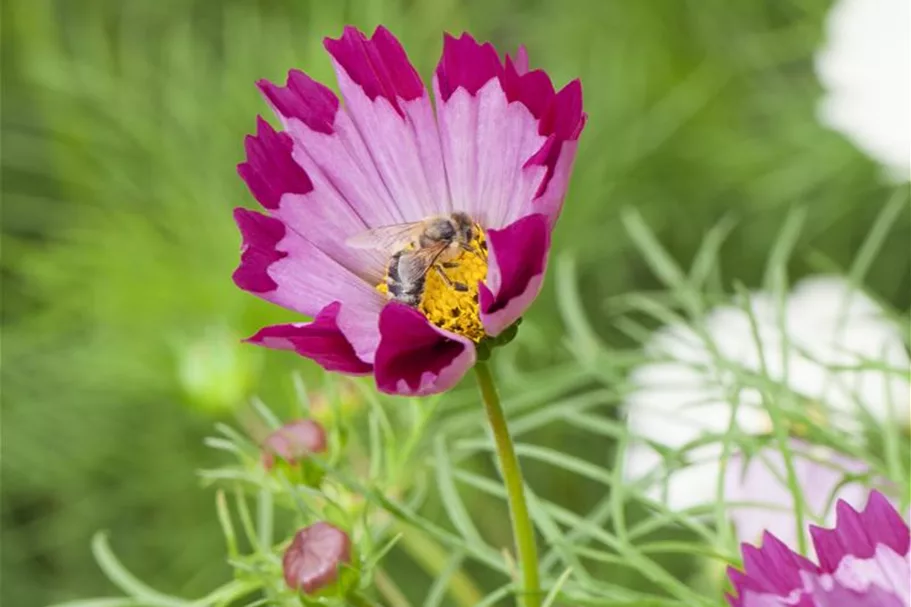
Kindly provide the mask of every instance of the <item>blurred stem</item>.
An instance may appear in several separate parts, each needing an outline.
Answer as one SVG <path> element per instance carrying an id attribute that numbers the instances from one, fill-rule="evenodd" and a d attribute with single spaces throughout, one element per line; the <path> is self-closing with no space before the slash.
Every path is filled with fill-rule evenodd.
<path id="1" fill-rule="evenodd" d="M 374 573 L 374 583 L 378 591 L 388 604 L 392 607 L 411 607 L 411 603 L 391 578 L 386 574 L 384 570 L 378 568 Z"/>
<path id="2" fill-rule="evenodd" d="M 524 485 L 519 464 L 493 377 L 487 362 L 479 361 L 474 367 L 488 418 L 494 437 L 502 475 L 507 493 L 514 538 L 522 575 L 522 600 L 518 604 L 527 607 L 540 607 L 540 592 L 534 530 L 530 518 L 524 492 Z"/>
<path id="3" fill-rule="evenodd" d="M 346 597 L 348 603 L 354 607 L 377 607 L 377 605 L 358 592 L 353 592 Z"/>
<path id="4" fill-rule="evenodd" d="M 402 534 L 399 543 L 405 552 L 419 565 L 433 577 L 439 576 L 444 570 L 451 555 L 430 537 L 414 528 L 399 524 L 398 531 Z M 448 586 L 448 592 L 457 605 L 464 607 L 473 607 L 482 602 L 483 596 L 472 580 L 463 570 L 459 569 L 451 576 Z"/>

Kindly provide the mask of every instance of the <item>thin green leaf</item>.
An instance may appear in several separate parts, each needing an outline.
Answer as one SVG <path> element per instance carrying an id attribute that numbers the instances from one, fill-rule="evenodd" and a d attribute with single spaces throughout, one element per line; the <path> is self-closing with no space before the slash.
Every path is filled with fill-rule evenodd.
<path id="1" fill-rule="evenodd" d="M 471 543 L 480 544 L 484 543 L 477 529 L 471 519 L 458 491 L 455 486 L 452 475 L 452 465 L 446 450 L 444 438 L 440 436 L 434 441 L 434 458 L 437 474 L 438 486 L 443 506 L 450 520 L 464 539 Z"/>
<path id="2" fill-rule="evenodd" d="M 460 552 L 455 552 L 448 560 L 442 571 L 437 575 L 425 598 L 423 603 L 424 607 L 437 607 L 441 605 L 452 578 L 459 571 L 464 558 L 464 554 Z"/>
<path id="3" fill-rule="evenodd" d="M 101 568 L 110 581 L 127 594 L 137 600 L 158 607 L 187 607 L 189 601 L 159 592 L 146 585 L 137 578 L 122 565 L 112 551 L 105 533 L 99 532 L 92 538 L 92 551 L 95 558 Z"/>
<path id="4" fill-rule="evenodd" d="M 236 536 L 224 490 L 218 490 L 216 494 L 216 510 L 219 523 L 225 538 L 227 551 L 229 559 L 237 559 L 239 555 Z"/>
<path id="5" fill-rule="evenodd" d="M 542 603 L 542 607 L 550 607 L 555 604 L 556 601 L 563 586 L 569 578 L 572 573 L 572 568 L 567 568 L 561 575 L 553 585 Z"/>

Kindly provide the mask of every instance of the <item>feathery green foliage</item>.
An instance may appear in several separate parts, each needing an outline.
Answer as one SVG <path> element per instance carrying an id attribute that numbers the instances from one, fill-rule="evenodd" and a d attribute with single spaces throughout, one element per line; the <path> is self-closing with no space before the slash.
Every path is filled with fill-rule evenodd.
<path id="1" fill-rule="evenodd" d="M 506 50 L 525 43 L 534 64 L 547 68 L 559 83 L 580 76 L 590 117 L 556 240 L 549 281 L 512 347 L 497 353 L 497 371 L 525 467 L 554 605 L 719 605 L 713 584 L 702 595 L 681 581 L 694 574 L 692 552 L 719 562 L 737 558 L 732 538 L 720 524 L 692 524 L 619 482 L 618 453 L 627 433 L 615 409 L 628 389 L 626 373 L 644 359 L 639 347 L 658 324 L 698 317 L 745 285 L 782 293 L 788 282 L 814 270 L 839 270 L 873 292 L 907 330 L 911 296 L 907 189 L 883 186 L 875 166 L 813 118 L 819 90 L 809 66 L 829 1 L 800 0 L 772 5 L 714 0 L 417 2 L 410 0 L 352 0 L 71 2 L 16 0 L 3 4 L 3 254 L 4 298 L 3 445 L 4 605 L 41 604 L 115 592 L 88 557 L 91 535 L 106 528 L 115 552 L 137 577 L 167 596 L 202 596 L 230 577 L 210 491 L 199 489 L 193 469 L 221 467 L 224 455 L 200 447 L 213 422 L 251 419 L 246 403 L 257 394 L 284 420 L 298 413 L 291 369 L 313 384 L 319 370 L 289 354 L 257 351 L 237 341 L 265 323 L 293 318 L 237 290 L 230 281 L 239 243 L 230 208 L 253 203 L 233 170 L 256 114 L 268 112 L 253 84 L 258 77 L 279 80 L 294 66 L 329 84 L 334 80 L 320 41 L 350 23 L 368 29 L 382 22 L 398 35 L 421 73 L 428 76 L 438 58 L 442 32 L 468 30 Z M 373 502 L 396 520 L 378 542 L 402 535 L 383 559 L 376 586 L 395 582 L 414 604 L 478 599 L 465 580 L 474 578 L 491 605 L 509 593 L 509 564 L 498 551 L 509 544 L 502 496 L 474 391 L 469 386 L 440 402 L 426 436 L 411 437 L 424 465 L 408 468 L 388 436 L 427 414 L 423 407 L 374 397 L 359 427 L 373 467 L 367 479 L 411 487 L 414 504 Z M 861 456 L 890 478 L 907 482 L 908 436 L 867 423 L 882 447 L 822 428 L 813 438 Z M 807 422 L 799 407 L 758 377 L 737 378 L 763 390 L 782 421 Z M 93 544 L 109 575 L 118 568 L 104 539 Z M 145 595 L 80 605 L 145 605 Z M 229 486 L 222 517 L 241 517 Z M 334 401 L 331 379 L 320 397 Z M 745 437 L 717 437 L 743 447 Z"/>

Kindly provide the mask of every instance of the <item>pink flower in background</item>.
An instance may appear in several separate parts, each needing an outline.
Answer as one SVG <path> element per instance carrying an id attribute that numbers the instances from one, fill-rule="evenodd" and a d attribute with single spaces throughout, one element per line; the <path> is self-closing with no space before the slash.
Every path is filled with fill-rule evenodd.
<path id="1" fill-rule="evenodd" d="M 835 504 L 840 501 L 854 507 L 860 507 L 866 501 L 871 485 L 886 489 L 890 483 L 881 478 L 869 478 L 871 473 L 868 464 L 825 447 L 811 445 L 799 439 L 790 439 L 788 446 L 800 496 L 796 498 L 789 487 L 784 455 L 774 443 L 749 457 L 738 451 L 727 462 L 724 478 L 724 500 L 732 504 L 728 509 L 728 514 L 735 527 L 738 539 L 745 542 L 759 541 L 764 532 L 769 532 L 788 545 L 798 546 L 798 520 L 795 514 L 795 499 L 802 499 L 804 508 L 805 538 L 811 519 L 823 520 L 826 524 L 834 524 L 836 515 Z"/>
<path id="2" fill-rule="evenodd" d="M 246 138 L 247 159 L 237 169 L 266 214 L 237 208 L 234 215 L 244 239 L 242 261 L 233 278 L 239 287 L 314 320 L 310 322 L 269 326 L 248 340 L 267 347 L 292 350 L 329 370 L 350 374 L 373 374 L 380 391 L 420 395 L 442 392 L 455 384 L 475 362 L 477 345 L 499 335 L 519 319 L 541 289 L 550 246 L 550 234 L 560 212 L 583 123 L 581 84 L 574 80 L 557 93 L 544 71 L 529 71 L 525 50 L 503 62 L 491 44 L 479 44 L 467 34 L 457 39 L 447 35 L 433 81 L 436 106 L 398 41 L 381 26 L 370 39 L 349 26 L 340 39 L 324 41 L 336 71 L 344 106 L 328 88 L 298 71 L 291 71 L 284 87 L 263 81 L 259 86 L 285 129 L 279 133 L 260 117 L 256 135 Z M 461 251 L 420 278 L 420 299 L 410 304 L 389 297 L 396 251 L 351 246 L 351 239 L 368 232 L 451 215 L 464 212 L 470 222 L 471 252 Z"/>
<path id="3" fill-rule="evenodd" d="M 731 607 L 909 607 L 911 603 L 911 561 L 908 556 L 911 533 L 907 524 L 881 493 L 873 491 L 863 511 L 858 511 L 843 501 L 837 504 L 837 521 L 833 529 L 811 527 L 811 533 L 817 556 L 818 565 L 793 552 L 787 545 L 768 532 L 764 537 L 760 548 L 746 544 L 742 546 L 744 570 L 729 569 L 729 576 L 735 589 L 735 595 L 727 595 Z"/>

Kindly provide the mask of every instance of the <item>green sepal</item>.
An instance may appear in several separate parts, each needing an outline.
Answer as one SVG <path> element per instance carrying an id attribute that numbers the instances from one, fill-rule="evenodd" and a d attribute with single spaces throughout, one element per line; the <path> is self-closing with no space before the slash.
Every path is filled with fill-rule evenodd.
<path id="1" fill-rule="evenodd" d="M 494 348 L 503 346 L 514 340 L 518 333 L 518 329 L 522 321 L 521 317 L 497 336 L 495 337 L 486 337 L 477 344 L 476 349 L 476 356 L 477 360 L 483 362 L 489 359 Z"/>

